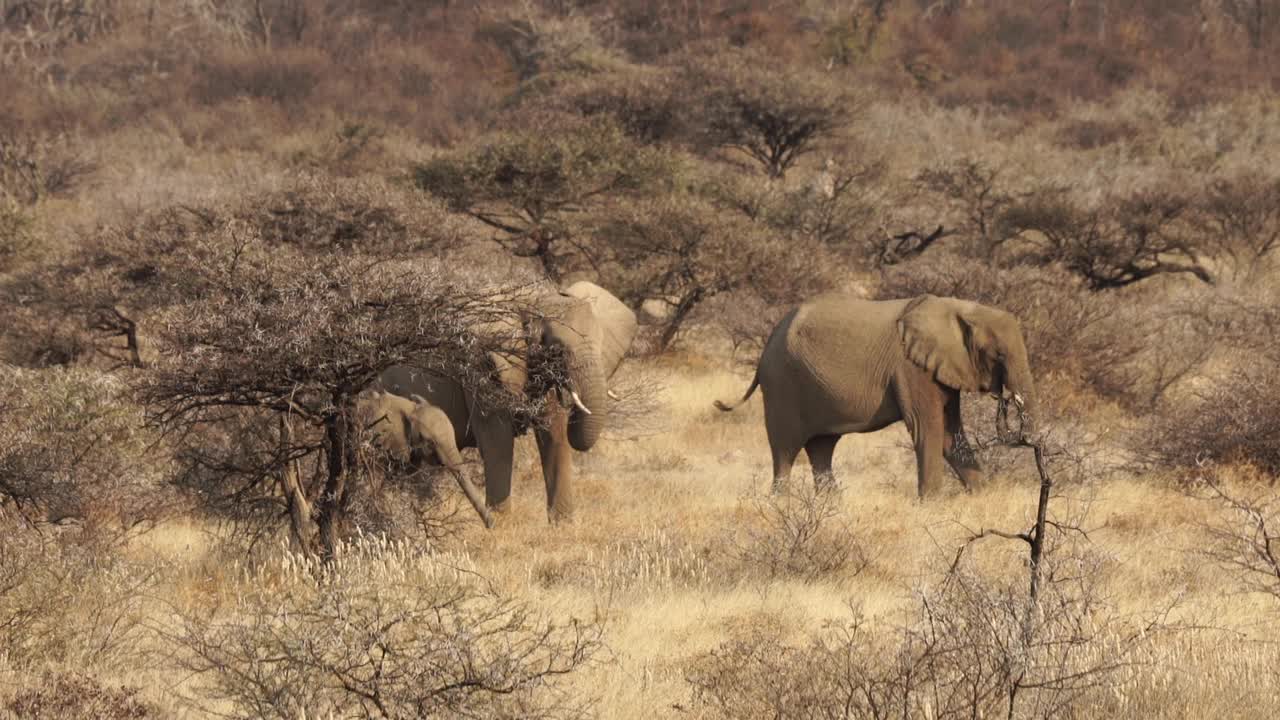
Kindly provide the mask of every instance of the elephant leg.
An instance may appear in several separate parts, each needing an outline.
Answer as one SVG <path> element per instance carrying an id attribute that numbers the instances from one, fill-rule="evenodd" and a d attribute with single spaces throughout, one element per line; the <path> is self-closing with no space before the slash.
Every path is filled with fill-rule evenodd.
<path id="1" fill-rule="evenodd" d="M 540 456 L 545 485 L 549 521 L 553 523 L 571 518 L 573 511 L 573 502 L 571 482 L 572 468 L 572 457 L 568 436 L 568 413 L 560 404 L 552 399 L 547 402 L 546 427 L 536 428 L 535 435 Z"/>
<path id="2" fill-rule="evenodd" d="M 805 450 L 810 462 L 814 477 L 815 487 L 818 491 L 837 488 L 837 484 L 832 467 L 834 449 L 841 436 L 833 434 L 831 435 L 820 435 L 810 439 L 805 445 Z"/>
<path id="3" fill-rule="evenodd" d="M 509 509 L 514 447 L 514 437 L 510 419 L 504 415 L 496 413 L 485 415 L 473 413 L 471 417 L 473 433 L 482 458 L 484 468 L 486 505 L 497 512 L 504 512 Z"/>
<path id="4" fill-rule="evenodd" d="M 927 399 L 917 404 L 913 412 L 904 413 L 907 426 L 912 438 L 917 460 L 918 482 L 918 494 L 921 499 L 940 490 L 943 470 L 945 441 L 945 426 L 941 398 L 936 402 Z"/>
<path id="5" fill-rule="evenodd" d="M 797 446 L 771 442 L 771 448 L 773 464 L 773 478 L 771 491 L 774 495 L 781 492 L 789 485 L 791 472 L 795 459 L 801 449 Z"/>
<path id="6" fill-rule="evenodd" d="M 944 439 L 944 456 L 959 478 L 966 490 L 973 491 L 982 484 L 983 477 L 981 467 L 965 433 L 962 422 L 959 391 L 951 390 L 948 395 L 944 409 L 945 434 Z"/>

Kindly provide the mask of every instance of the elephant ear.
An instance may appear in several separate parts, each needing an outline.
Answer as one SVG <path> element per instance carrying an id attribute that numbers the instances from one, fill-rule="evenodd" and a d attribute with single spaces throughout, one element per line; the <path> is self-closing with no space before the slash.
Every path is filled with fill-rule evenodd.
<path id="1" fill-rule="evenodd" d="M 631 346 L 638 328 L 638 322 L 635 312 L 613 294 L 593 283 L 586 281 L 578 281 L 564 289 L 563 294 L 586 301 L 597 320 L 600 332 L 599 340 L 601 359 L 606 376 L 610 376 L 614 373 Z"/>
<path id="2" fill-rule="evenodd" d="M 966 339 L 967 335 L 965 322 L 961 316 L 961 309 L 955 301 L 930 295 L 924 295 L 911 301 L 900 316 L 897 325 L 908 359 L 944 385 L 963 391 L 978 391 L 980 387 L 978 371 L 974 366 Z"/>

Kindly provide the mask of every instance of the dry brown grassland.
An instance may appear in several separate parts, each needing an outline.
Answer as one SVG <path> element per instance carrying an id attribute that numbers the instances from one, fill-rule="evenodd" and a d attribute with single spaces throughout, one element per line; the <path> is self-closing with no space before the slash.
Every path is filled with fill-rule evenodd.
<path id="1" fill-rule="evenodd" d="M 597 718 L 1251 718 L 1280 716 L 1280 279 L 1280 63 L 1280 3 L 1155 0 L 924 2 L 394 2 L 390 0 L 0 0 L 0 718 L 362 717 Z M 351 470 L 351 533 L 329 566 L 299 549 L 280 490 L 298 443 L 313 500 L 345 456 L 340 421 L 357 388 L 391 362 L 370 336 L 441 354 L 460 375 L 478 375 L 473 334 L 435 311 L 487 281 L 518 284 L 535 277 L 597 280 L 635 307 L 658 307 L 619 373 L 624 418 L 593 451 L 575 454 L 575 520 L 551 528 L 533 437 L 517 439 L 512 508 L 487 532 L 447 493 L 443 509 L 422 504 L 418 488 Z M 1055 485 L 1039 597 L 1030 601 L 1027 543 L 982 532 L 1024 533 L 1034 522 L 1040 481 L 1029 451 L 992 441 L 993 400 L 966 397 L 966 422 L 994 479 L 979 491 L 916 499 L 914 458 L 903 426 L 842 439 L 834 456 L 839 492 L 815 496 L 803 460 L 785 497 L 768 494 L 770 465 L 759 395 L 730 415 L 711 403 L 741 396 L 764 333 L 790 305 L 831 288 L 881 298 L 937 293 L 998 305 L 1020 315 L 1040 393 Z M 207 414 L 164 415 L 183 376 L 175 356 L 233 387 L 232 399 Z M 320 407 L 296 436 L 283 425 L 294 380 Z M 800 138 L 771 148 L 775 120 Z M 467 450 L 467 473 L 482 479 L 478 453 Z M 250 346 L 266 369 L 237 364 Z"/>

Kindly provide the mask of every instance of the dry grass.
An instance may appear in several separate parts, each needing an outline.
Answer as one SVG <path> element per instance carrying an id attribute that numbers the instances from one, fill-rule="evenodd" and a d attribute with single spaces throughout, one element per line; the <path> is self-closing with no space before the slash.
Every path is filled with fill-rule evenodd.
<path id="1" fill-rule="evenodd" d="M 579 459 L 580 517 L 570 526 L 551 531 L 545 523 L 536 453 L 527 439 L 519 442 L 513 509 L 493 532 L 471 527 L 457 541 L 455 563 L 486 578 L 494 591 L 551 618 L 601 618 L 606 651 L 565 682 L 568 695 L 595 699 L 594 716 L 615 718 L 682 717 L 699 710 L 685 676 L 695 659 L 750 628 L 772 628 L 781 642 L 802 643 L 829 622 L 848 622 L 852 602 L 867 624 L 888 628 L 901 621 L 920 589 L 935 585 L 959 545 L 975 527 L 1028 527 L 1036 493 L 1031 478 L 1005 477 L 975 496 L 954 492 L 923 505 L 914 499 L 912 457 L 901 445 L 902 428 L 844 439 L 837 451 L 836 471 L 844 486 L 837 512 L 865 554 L 865 566 L 836 568 L 807 578 L 753 571 L 738 552 L 742 529 L 763 527 L 757 508 L 767 483 L 768 452 L 758 400 L 728 416 L 715 412 L 709 400 L 740 393 L 746 379 L 698 358 L 649 366 L 664 382 L 665 432 L 612 442 Z M 1167 622 L 1203 628 L 1154 637 L 1142 662 L 1122 669 L 1113 689 L 1076 708 L 1077 718 L 1122 715 L 1197 717 L 1209 712 L 1235 718 L 1273 711 L 1277 691 L 1274 599 L 1238 594 L 1229 574 L 1209 564 L 1195 551 L 1206 541 L 1201 526 L 1214 518 L 1215 506 L 1141 479 L 1109 476 L 1104 482 L 1075 487 L 1056 502 L 1061 517 L 1078 516 L 1088 506 L 1089 552 L 1104 558 L 1096 579 L 1113 612 L 1139 614 L 1176 604 Z M 146 534 L 129 551 L 129 563 L 156 572 L 141 612 L 150 628 L 167 628 L 179 618 L 245 608 L 298 581 L 278 550 L 266 550 L 266 563 L 229 562 L 216 547 L 216 530 L 186 520 Z M 176 697 L 193 695 L 201 685 L 178 670 L 163 636 L 133 629 L 130 649 L 151 661 L 102 672 L 101 682 L 145 689 L 137 698 L 183 717 L 205 716 Z M 970 551 L 973 570 L 1014 583 L 1024 574 L 1019 547 L 988 541 Z M 424 564 L 401 553 L 378 558 L 380 572 L 401 578 L 387 592 L 411 593 Z M 70 593 L 70 615 L 99 612 L 97 603 Z M 809 481 L 802 466 L 795 480 Z"/>

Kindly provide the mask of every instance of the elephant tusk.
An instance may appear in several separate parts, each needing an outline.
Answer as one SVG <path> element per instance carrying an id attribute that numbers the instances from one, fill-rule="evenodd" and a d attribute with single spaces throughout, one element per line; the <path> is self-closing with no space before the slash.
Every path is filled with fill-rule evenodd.
<path id="1" fill-rule="evenodd" d="M 612 390 L 611 389 L 607 391 L 607 396 L 612 399 L 616 401 L 621 400 L 621 397 Z"/>
<path id="2" fill-rule="evenodd" d="M 584 413 L 591 416 L 592 412 L 585 405 L 579 396 L 576 391 L 570 390 L 570 395 L 575 406 Z"/>
<path id="3" fill-rule="evenodd" d="M 1013 402 L 1017 406 L 1019 410 L 1022 410 L 1024 406 L 1023 398 L 1019 393 L 1015 392 L 1012 395 Z"/>

